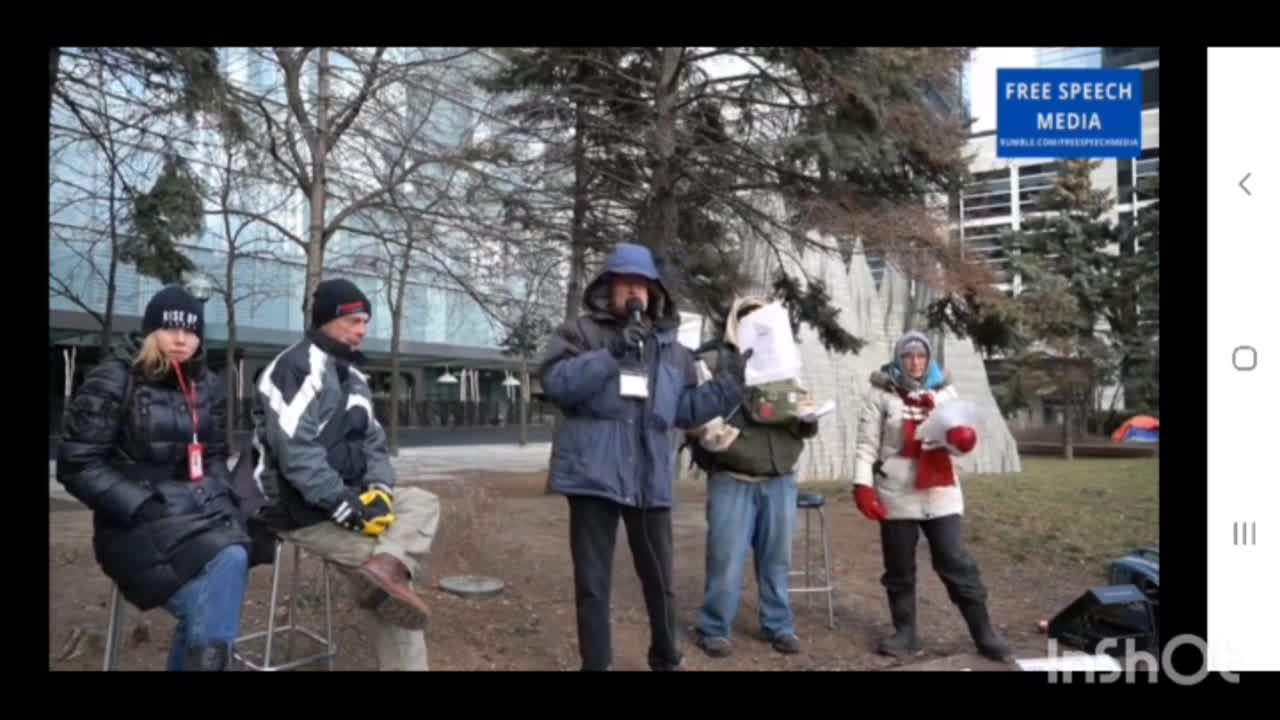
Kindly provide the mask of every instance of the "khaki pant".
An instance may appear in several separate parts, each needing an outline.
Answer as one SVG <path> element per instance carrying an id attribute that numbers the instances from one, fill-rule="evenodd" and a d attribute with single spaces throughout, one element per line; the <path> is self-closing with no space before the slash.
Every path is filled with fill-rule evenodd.
<path id="1" fill-rule="evenodd" d="M 396 522 L 377 538 L 362 535 L 328 522 L 283 533 L 284 538 L 309 552 L 342 567 L 356 567 L 377 553 L 388 553 L 407 565 L 412 577 L 416 579 L 430 552 L 439 524 L 441 508 L 438 496 L 418 487 L 404 487 L 394 490 L 393 512 L 396 516 Z M 361 610 L 365 624 L 374 640 L 379 670 L 429 670 L 424 631 L 397 627 L 383 622 L 370 610 Z"/>

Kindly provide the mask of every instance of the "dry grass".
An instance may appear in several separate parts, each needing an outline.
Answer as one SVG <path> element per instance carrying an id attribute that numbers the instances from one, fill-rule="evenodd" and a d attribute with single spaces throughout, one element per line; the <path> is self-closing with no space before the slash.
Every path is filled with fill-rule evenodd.
<path id="1" fill-rule="evenodd" d="M 1075 459 L 1027 458 L 1021 474 L 974 476 L 965 483 L 972 542 L 1003 547 L 1016 561 L 1032 557 L 1060 564 L 1073 562 L 1096 567 L 1138 546 L 1159 543 L 1159 459 Z"/>
<path id="2" fill-rule="evenodd" d="M 1077 564 L 1096 568 L 1136 547 L 1159 544 L 1159 459 L 1106 459 L 1078 458 L 1069 462 L 1058 458 L 1026 457 L 1020 474 L 972 475 L 963 479 L 971 542 L 998 550 L 1017 562 L 1033 559 L 1058 564 Z M 848 482 L 814 481 L 805 483 L 802 491 L 822 494 L 835 502 L 850 502 Z"/>

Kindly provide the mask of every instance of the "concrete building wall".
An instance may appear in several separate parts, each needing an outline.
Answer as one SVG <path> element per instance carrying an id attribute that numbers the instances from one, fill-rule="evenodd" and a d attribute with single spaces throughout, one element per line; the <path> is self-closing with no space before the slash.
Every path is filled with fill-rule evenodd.
<path id="1" fill-rule="evenodd" d="M 833 301 L 841 310 L 839 318 L 843 328 L 867 343 L 858 354 L 839 354 L 826 351 L 813 329 L 802 325 L 798 338 L 803 367 L 801 382 L 812 392 L 819 403 L 834 400 L 837 409 L 820 422 L 818 435 L 810 441 L 802 457 L 798 471 L 800 482 L 830 481 L 851 482 L 861 411 L 870 391 L 869 375 L 891 359 L 892 345 L 906 323 L 906 281 L 892 266 L 888 266 L 879 292 L 866 258 L 859 243 L 847 268 L 839 258 L 815 251 L 785 260 L 790 271 L 824 282 Z M 995 403 L 980 360 L 969 343 L 953 337 L 944 340 L 945 364 L 950 367 L 960 395 L 976 403 L 983 417 L 978 451 L 959 465 L 962 472 L 1020 472 L 1021 466 L 1015 443 Z M 770 278 L 780 263 L 774 255 L 758 249 L 752 263 L 756 278 Z M 680 469 L 687 477 L 701 474 L 687 467 L 687 454 Z M 765 293 L 763 279 L 750 292 Z"/>

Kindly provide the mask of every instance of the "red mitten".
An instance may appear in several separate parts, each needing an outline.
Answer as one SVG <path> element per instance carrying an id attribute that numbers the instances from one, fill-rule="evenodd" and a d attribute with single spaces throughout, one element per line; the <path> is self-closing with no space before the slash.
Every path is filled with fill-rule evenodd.
<path id="1" fill-rule="evenodd" d="M 874 487 L 865 485 L 855 485 L 853 494 L 856 506 L 868 519 L 879 522 L 887 519 L 887 513 L 880 501 Z"/>
<path id="2" fill-rule="evenodd" d="M 956 426 L 947 431 L 946 436 L 946 441 L 948 445 L 956 449 L 962 454 L 967 454 L 976 446 L 977 438 L 975 429 L 969 426 Z"/>

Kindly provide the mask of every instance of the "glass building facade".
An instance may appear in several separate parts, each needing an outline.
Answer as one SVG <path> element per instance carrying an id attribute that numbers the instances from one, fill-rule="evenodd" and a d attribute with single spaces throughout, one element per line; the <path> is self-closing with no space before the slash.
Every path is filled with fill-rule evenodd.
<path id="1" fill-rule="evenodd" d="M 123 223 L 124 181 L 138 184 L 155 175 L 154 152 L 138 152 L 114 168 L 92 143 L 77 135 L 77 118 L 55 108 L 50 159 L 51 188 L 50 285 L 50 363 L 62 368 L 75 348 L 74 386 L 97 361 L 101 334 L 98 317 L 106 312 L 112 261 L 112 222 L 106 197 L 115 195 L 117 244 L 129 230 Z M 400 363 L 412 407 L 401 409 L 403 424 L 488 424 L 510 421 L 513 390 L 502 382 L 518 369 L 518 360 L 503 355 L 499 346 L 506 331 L 474 297 L 449 279 L 449 273 L 420 269 L 413 272 L 404 295 Z M 251 396 L 251 379 L 280 351 L 299 339 L 304 331 L 305 258 L 300 248 L 279 232 L 268 233 L 261 222 L 243 236 L 271 235 L 245 246 L 248 255 L 235 262 L 237 361 L 232 371 L 242 374 L 243 396 Z M 375 311 L 365 348 L 375 397 L 389 394 L 391 315 L 383 278 L 349 260 L 385 254 L 376 241 L 339 231 L 326 248 L 326 276 L 340 275 L 354 281 L 371 300 Z M 131 263 L 117 262 L 114 269 L 113 334 L 117 336 L 138 328 L 148 299 L 163 286 L 157 279 L 141 275 Z M 204 234 L 182 243 L 183 253 L 218 286 L 224 285 L 228 252 L 221 215 L 207 214 Z M 223 70 L 232 80 L 259 92 L 284 86 L 276 65 L 243 48 L 223 52 Z M 431 111 L 432 142 L 443 146 L 462 142 L 478 121 L 472 108 L 436 103 Z M 204 183 L 219 182 L 213 136 L 175 126 L 174 137 Z M 206 344 L 212 369 L 226 372 L 227 312 L 222 295 L 214 294 L 206 304 Z M 456 237 L 448 255 L 449 270 L 465 277 L 486 266 L 504 263 L 500 248 L 470 247 L 466 238 Z M 270 219 L 296 236 L 305 237 L 310 217 L 306 200 L 291 196 L 283 204 L 269 197 Z M 56 423 L 66 388 L 61 373 L 55 373 L 49 389 Z M 457 377 L 464 369 L 475 375 L 473 387 L 435 381 L 446 372 Z M 487 408 L 423 407 L 460 401 L 464 393 Z M 409 90 L 403 99 L 410 114 L 429 103 Z M 140 137 L 121 133 L 121 143 Z M 390 406 L 376 408 L 385 420 Z"/>

